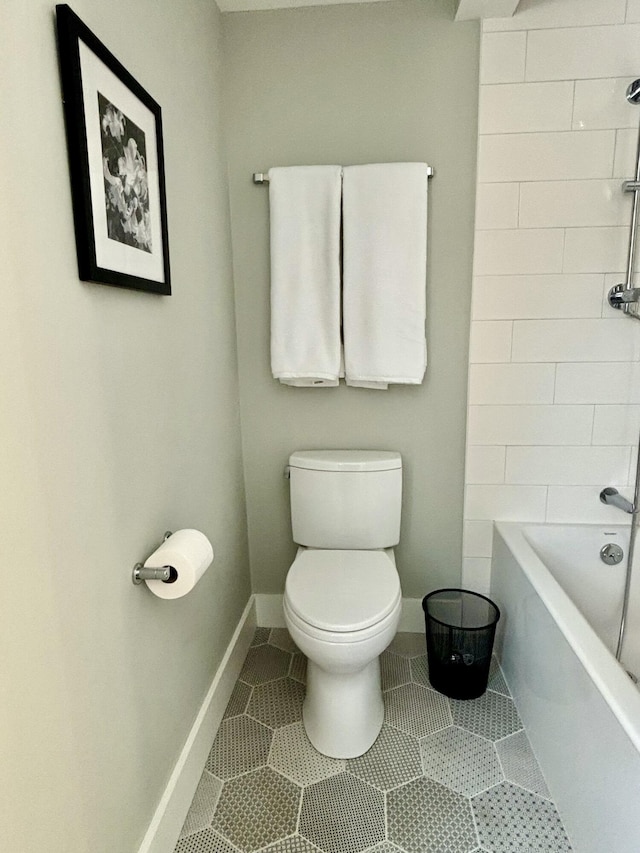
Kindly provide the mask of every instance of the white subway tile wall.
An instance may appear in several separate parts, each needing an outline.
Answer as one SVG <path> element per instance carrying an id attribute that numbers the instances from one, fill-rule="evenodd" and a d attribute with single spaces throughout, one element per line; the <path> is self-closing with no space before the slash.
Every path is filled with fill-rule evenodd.
<path id="1" fill-rule="evenodd" d="M 616 139 L 616 130 L 585 130 L 579 131 L 538 132 L 480 135 L 479 140 L 478 163 L 478 182 L 566 180 L 608 178 L 612 176 L 612 164 Z"/>
<path id="2" fill-rule="evenodd" d="M 490 558 L 492 551 L 493 525 L 492 521 L 467 521 L 464 526 L 465 534 L 465 548 L 464 557 L 475 558 Z"/>
<path id="3" fill-rule="evenodd" d="M 593 362 L 596 355 L 604 362 L 621 362 L 635 360 L 638 356 L 638 330 L 629 317 L 624 325 L 617 324 L 614 320 L 604 319 L 554 319 L 518 320 L 513 323 L 512 362 Z"/>
<path id="4" fill-rule="evenodd" d="M 604 278 L 602 274 L 575 274 L 571 275 L 557 274 L 537 275 L 475 276 L 472 295 L 472 315 L 474 320 L 498 320 L 584 318 L 599 318 L 603 316 Z M 611 308 L 607 303 L 608 312 L 618 318 L 621 313 Z M 616 274 L 614 284 L 621 277 Z"/>
<path id="5" fill-rule="evenodd" d="M 640 404 L 640 363 L 634 362 L 630 364 L 615 362 L 584 362 L 580 363 L 557 363 L 555 378 L 555 402 L 569 404 Z"/>
<path id="6" fill-rule="evenodd" d="M 594 407 L 587 405 L 574 406 L 566 405 L 470 405 L 468 409 L 468 420 L 467 435 L 469 444 L 517 446 L 524 445 L 586 445 L 591 443 L 594 420 Z M 601 407 L 605 408 L 622 408 L 620 407 Z"/>
<path id="7" fill-rule="evenodd" d="M 544 83 L 519 83 L 488 86 L 483 86 L 480 93 L 479 134 L 497 134 L 544 131 L 570 130 L 572 122 L 574 87 L 574 82 L 546 82 Z"/>
<path id="8" fill-rule="evenodd" d="M 627 12 L 626 21 L 629 23 L 640 23 L 640 0 L 627 0 Z"/>
<path id="9" fill-rule="evenodd" d="M 469 369 L 469 404 L 541 404 L 554 402 L 555 374 L 555 364 L 522 364 L 510 363 L 508 364 L 472 364 Z"/>
<path id="10" fill-rule="evenodd" d="M 516 183 L 486 183 L 478 186 L 476 197 L 476 227 L 481 230 L 518 228 L 518 220 L 520 185 Z"/>
<path id="11" fill-rule="evenodd" d="M 563 246 L 565 237 L 563 229 L 543 229 L 521 229 L 477 231 L 475 239 L 474 270 L 477 275 L 528 273 L 549 273 L 562 271 Z"/>
<path id="12" fill-rule="evenodd" d="M 567 228 L 565 234 L 565 241 L 563 271 L 567 273 L 624 271 L 626 264 L 629 231 L 628 227 L 578 228 Z"/>
<path id="13" fill-rule="evenodd" d="M 640 427 L 640 405 L 595 405 L 592 443 L 599 445 L 627 445 L 633 447 L 637 444 Z"/>
<path id="14" fill-rule="evenodd" d="M 537 485 L 597 485 L 609 480 L 626 483 L 628 474 L 631 451 L 629 447 L 607 447 L 585 446 L 574 447 L 544 446 L 512 446 L 507 449 L 505 479 L 507 483 Z"/>
<path id="15" fill-rule="evenodd" d="M 556 227 L 573 228 L 629 225 L 631 208 L 631 195 L 620 192 L 620 181 L 616 179 L 607 180 L 543 181 L 523 184 L 520 192 L 519 226 L 523 228 L 552 228 Z"/>
<path id="16" fill-rule="evenodd" d="M 574 0 L 554 0 L 541 3 L 540 0 L 521 0 L 517 14 L 511 18 L 499 18 L 486 21 L 484 27 L 486 32 L 496 30 L 518 30 L 551 29 L 569 27 L 583 27 L 601 24 L 613 24 L 625 22 L 626 0 Z"/>
<path id="17" fill-rule="evenodd" d="M 526 33 L 517 32 L 515 33 L 500 33 L 483 35 L 482 44 L 482 59 L 480 71 L 480 84 L 490 84 L 516 82 L 524 80 L 526 52 Z"/>
<path id="18" fill-rule="evenodd" d="M 510 360 L 513 323 L 505 321 L 472 322 L 470 338 L 470 359 L 471 363 L 494 362 L 506 362 Z"/>
<path id="19" fill-rule="evenodd" d="M 484 21 L 481 52 L 478 172 L 470 358 L 463 563 L 463 585 L 482 592 L 488 591 L 493 520 L 572 522 L 620 521 L 620 513 L 598 501 L 599 490 L 610 484 L 631 496 L 640 421 L 640 324 L 611 309 L 606 298 L 610 287 L 622 280 L 626 266 L 631 200 L 622 190 L 622 181 L 633 177 L 640 108 L 626 103 L 625 89 L 640 73 L 640 0 L 522 0 L 514 17 Z"/>
<path id="20" fill-rule="evenodd" d="M 626 100 L 625 93 L 630 81 L 629 76 L 624 77 L 588 80 L 579 80 L 575 82 L 575 93 L 572 128 L 577 129 L 635 128 L 637 124 L 637 108 Z"/>
<path id="21" fill-rule="evenodd" d="M 525 80 L 532 81 L 605 78 L 627 75 L 633 80 L 637 75 L 638 65 L 637 53 L 640 36 L 640 25 L 625 24 L 618 26 L 600 26 L 551 29 L 528 32 L 525 71 Z"/>
<path id="22" fill-rule="evenodd" d="M 490 445 L 472 445 L 468 447 L 466 461 L 466 484 L 497 484 L 505 482 L 506 447 Z"/>
<path id="23" fill-rule="evenodd" d="M 548 492 L 547 515 L 547 521 L 558 523 L 621 523 L 621 512 L 614 507 L 603 504 L 599 499 L 600 485 L 596 486 L 549 486 Z M 620 484 L 610 483 L 615 487 L 628 499 L 633 499 L 633 488 Z"/>
<path id="24" fill-rule="evenodd" d="M 633 129 L 618 129 L 616 132 L 616 143 L 613 173 L 613 177 L 623 179 L 631 178 L 630 169 L 630 164 L 634 163 L 637 143 L 637 130 Z"/>

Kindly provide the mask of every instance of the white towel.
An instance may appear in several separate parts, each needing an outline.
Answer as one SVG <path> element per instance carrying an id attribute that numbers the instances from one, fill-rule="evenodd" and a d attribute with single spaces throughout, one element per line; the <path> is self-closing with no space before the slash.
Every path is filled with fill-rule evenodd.
<path id="1" fill-rule="evenodd" d="M 341 365 L 340 321 L 340 249 L 341 167 L 337 166 L 275 167 L 269 170 L 270 224 L 271 242 L 271 364 L 273 376 L 286 385 L 318 387 L 338 385 Z"/>
<path id="2" fill-rule="evenodd" d="M 343 253 L 344 275 L 343 312 L 345 369 L 347 385 L 385 389 L 389 383 L 420 384 L 423 379 L 427 361 L 425 331 L 426 299 L 427 202 L 428 166 L 423 163 L 393 163 L 345 167 L 343 171 Z"/>

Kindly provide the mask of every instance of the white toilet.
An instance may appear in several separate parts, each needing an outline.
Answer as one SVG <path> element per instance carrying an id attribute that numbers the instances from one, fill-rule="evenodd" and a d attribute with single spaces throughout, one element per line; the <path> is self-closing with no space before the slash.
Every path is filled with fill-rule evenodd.
<path id="1" fill-rule="evenodd" d="M 301 546 L 286 578 L 283 615 L 292 638 L 308 659 L 306 699 L 303 708 L 303 722 L 310 741 L 319 752 L 335 758 L 353 758 L 367 751 L 380 733 L 384 712 L 380 680 L 379 656 L 395 636 L 401 609 L 401 590 L 392 547 L 399 542 L 402 488 L 402 461 L 399 453 L 383 451 L 296 451 L 289 459 L 292 528 L 294 541 Z"/>

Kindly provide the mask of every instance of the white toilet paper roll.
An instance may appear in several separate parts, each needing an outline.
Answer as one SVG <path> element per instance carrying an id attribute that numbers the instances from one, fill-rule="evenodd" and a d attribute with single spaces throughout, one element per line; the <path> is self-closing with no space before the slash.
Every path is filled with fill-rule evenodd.
<path id="1" fill-rule="evenodd" d="M 171 572 L 172 581 L 166 582 L 159 580 L 146 580 L 147 587 L 157 596 L 166 599 L 175 599 L 183 596 L 192 590 L 213 561 L 214 555 L 211 543 L 203 533 L 194 529 L 182 529 L 175 532 L 146 559 L 144 567 L 155 568 L 169 566 L 176 571 Z"/>

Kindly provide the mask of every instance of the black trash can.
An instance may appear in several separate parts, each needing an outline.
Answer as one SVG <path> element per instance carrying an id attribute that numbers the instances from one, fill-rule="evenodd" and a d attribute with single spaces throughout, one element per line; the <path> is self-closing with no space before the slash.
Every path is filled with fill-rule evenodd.
<path id="1" fill-rule="evenodd" d="M 425 615 L 429 678 L 434 689 L 454 699 L 474 699 L 482 695 L 487 687 L 495 631 L 500 615 L 499 609 L 489 598 L 474 592 L 453 588 L 447 588 L 434 591 L 423 598 L 422 605 Z"/>

